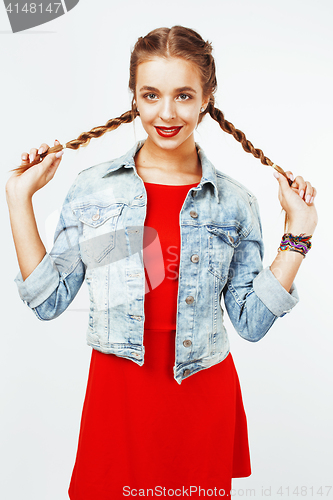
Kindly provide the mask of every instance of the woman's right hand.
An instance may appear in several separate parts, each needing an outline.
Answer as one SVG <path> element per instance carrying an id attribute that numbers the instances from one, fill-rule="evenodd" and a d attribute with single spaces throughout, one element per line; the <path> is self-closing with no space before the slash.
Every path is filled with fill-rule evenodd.
<path id="1" fill-rule="evenodd" d="M 14 172 L 8 180 L 6 184 L 6 194 L 8 202 L 10 199 L 17 200 L 23 198 L 21 197 L 31 198 L 35 192 L 39 190 L 47 184 L 53 177 L 61 161 L 63 150 L 57 153 L 52 153 L 48 155 L 39 163 L 29 168 L 21 174 Z M 22 153 L 21 157 L 22 161 L 21 165 L 26 165 L 34 160 L 38 152 L 40 154 L 46 151 L 50 147 L 45 143 L 43 143 L 38 150 L 36 148 L 32 148 L 29 155 L 26 153 Z M 59 145 L 59 141 L 55 140 L 54 145 Z"/>

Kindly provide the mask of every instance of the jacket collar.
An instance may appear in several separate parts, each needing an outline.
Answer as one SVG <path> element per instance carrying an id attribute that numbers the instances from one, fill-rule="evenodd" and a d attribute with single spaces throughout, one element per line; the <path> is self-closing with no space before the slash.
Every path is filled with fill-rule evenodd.
<path id="1" fill-rule="evenodd" d="M 214 193 L 218 204 L 219 202 L 219 198 L 217 185 L 216 170 L 213 164 L 209 160 L 200 146 L 196 142 L 196 147 L 198 152 L 202 167 L 202 177 L 198 187 L 193 189 L 197 190 L 201 189 L 205 183 L 211 183 L 214 188 Z M 131 167 L 135 167 L 134 157 L 139 150 L 145 142 L 145 140 L 141 140 L 136 143 L 126 154 L 112 161 L 106 172 L 103 176 L 104 177 L 117 170 L 122 167 L 128 168 Z"/>

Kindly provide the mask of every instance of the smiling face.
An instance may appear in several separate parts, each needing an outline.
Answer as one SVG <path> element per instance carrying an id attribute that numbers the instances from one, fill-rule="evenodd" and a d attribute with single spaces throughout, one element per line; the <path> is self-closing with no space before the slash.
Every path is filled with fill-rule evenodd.
<path id="1" fill-rule="evenodd" d="M 193 63 L 180 58 L 168 58 L 156 57 L 151 60 L 140 64 L 137 69 L 135 97 L 142 124 L 148 135 L 146 145 L 152 143 L 159 148 L 171 150 L 181 147 L 194 147 L 194 141 L 193 132 L 197 124 L 201 107 L 208 104 L 209 96 L 204 97 L 200 78 L 197 68 Z"/>

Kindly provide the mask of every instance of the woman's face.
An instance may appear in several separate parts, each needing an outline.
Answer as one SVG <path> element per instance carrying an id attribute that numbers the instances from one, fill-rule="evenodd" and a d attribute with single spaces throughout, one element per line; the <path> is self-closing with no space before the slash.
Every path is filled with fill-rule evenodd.
<path id="1" fill-rule="evenodd" d="M 207 107 L 209 97 L 203 98 L 201 81 L 196 66 L 192 63 L 180 58 L 168 58 L 156 57 L 151 60 L 140 64 L 137 69 L 137 76 L 135 97 L 143 127 L 148 135 L 147 141 L 151 140 L 155 145 L 163 149 L 172 150 L 187 144 L 194 144 L 193 132 L 197 124 L 201 106 Z"/>

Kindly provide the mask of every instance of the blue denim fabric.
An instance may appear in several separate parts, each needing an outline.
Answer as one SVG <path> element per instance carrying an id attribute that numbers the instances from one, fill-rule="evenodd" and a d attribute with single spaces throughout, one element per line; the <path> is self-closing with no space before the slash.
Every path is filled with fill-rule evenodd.
<path id="1" fill-rule="evenodd" d="M 89 289 L 90 303 L 87 344 L 100 351 L 127 358 L 143 366 L 145 349 L 143 344 L 145 280 L 143 257 L 143 236 L 146 213 L 147 195 L 144 185 L 135 168 L 134 156 L 145 141 L 139 141 L 125 156 L 86 169 L 78 175 L 64 202 L 54 239 L 54 246 L 24 282 L 20 272 L 15 279 L 21 298 L 41 320 L 50 320 L 60 315 L 70 304 L 85 279 Z M 180 213 L 181 248 L 178 282 L 177 315 L 174 378 L 180 385 L 183 379 L 224 360 L 229 352 L 229 339 L 223 322 L 222 293 L 227 312 L 236 330 L 244 339 L 255 342 L 264 336 L 278 317 L 282 317 L 294 307 L 299 300 L 295 284 L 287 293 L 268 267 L 263 269 L 262 261 L 264 250 L 259 210 L 256 197 L 237 181 L 217 170 L 197 145 L 202 167 L 202 178 L 197 187 L 189 189 Z M 166 224 L 168 200 L 166 199 Z"/>

